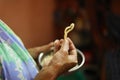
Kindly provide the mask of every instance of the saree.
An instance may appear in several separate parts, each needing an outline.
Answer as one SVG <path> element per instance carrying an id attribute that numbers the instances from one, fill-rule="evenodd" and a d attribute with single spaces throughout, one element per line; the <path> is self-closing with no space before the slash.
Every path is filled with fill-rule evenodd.
<path id="1" fill-rule="evenodd" d="M 35 62 L 29 53 L 20 39 L 8 26 L 9 25 L 6 25 L 1 19 L 0 22 L 0 80 L 34 80 L 34 79 L 38 72 L 38 70 Z"/>

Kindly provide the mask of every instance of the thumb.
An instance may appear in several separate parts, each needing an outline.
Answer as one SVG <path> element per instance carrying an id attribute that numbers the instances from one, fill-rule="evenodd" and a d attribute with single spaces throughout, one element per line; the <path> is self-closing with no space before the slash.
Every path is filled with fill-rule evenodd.
<path id="1" fill-rule="evenodd" d="M 61 44 L 61 49 L 59 50 L 66 51 L 68 52 L 69 48 L 69 41 L 66 39 L 62 40 L 61 39 L 62 46 Z"/>

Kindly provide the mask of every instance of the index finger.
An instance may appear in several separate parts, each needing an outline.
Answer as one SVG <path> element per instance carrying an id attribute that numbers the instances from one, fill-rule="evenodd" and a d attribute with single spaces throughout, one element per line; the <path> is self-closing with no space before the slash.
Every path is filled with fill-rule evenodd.
<path id="1" fill-rule="evenodd" d="M 75 46 L 70 38 L 67 38 L 69 42 L 69 46 L 70 54 L 73 55 L 77 55 L 76 47 Z"/>
<path id="2" fill-rule="evenodd" d="M 65 38 L 62 42 L 61 49 L 60 50 L 68 52 L 69 48 L 69 41 L 66 39 Z"/>

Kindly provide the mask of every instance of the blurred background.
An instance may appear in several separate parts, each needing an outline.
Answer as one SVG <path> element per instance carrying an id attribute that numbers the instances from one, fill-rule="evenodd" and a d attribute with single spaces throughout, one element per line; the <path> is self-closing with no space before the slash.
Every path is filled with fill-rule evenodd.
<path id="1" fill-rule="evenodd" d="M 22 39 L 24 43 L 27 48 L 43 45 L 55 40 L 55 39 L 59 39 L 63 38 L 64 32 L 65 27 L 69 26 L 71 23 L 75 23 L 75 28 L 69 35 L 69 36 L 73 41 L 76 47 L 77 48 L 81 50 L 84 54 L 86 58 L 86 61 L 84 66 L 79 70 L 75 72 L 64 75 L 59 78 L 59 80 L 120 80 L 119 75 L 120 77 L 120 70 L 117 69 L 120 67 L 110 67 L 110 65 L 114 65 L 119 64 L 119 59 L 118 63 L 112 64 L 112 57 L 110 56 L 113 56 L 116 61 L 119 56 L 119 55 L 115 56 L 114 55 L 109 56 L 108 51 L 112 52 L 116 51 L 116 49 L 120 51 L 119 49 L 120 37 L 119 39 L 120 31 L 120 26 L 119 28 L 120 22 L 120 4 L 119 6 L 120 0 L 0 0 L 0 19 L 2 20 L 9 25 L 18 36 Z M 112 75 L 112 71 L 111 74 L 107 74 L 109 70 L 113 70 L 114 75 L 116 76 L 118 74 L 117 78 Z M 117 73 L 114 72 L 114 69 L 119 71 Z M 120 52 L 115 52 L 118 53 Z"/>

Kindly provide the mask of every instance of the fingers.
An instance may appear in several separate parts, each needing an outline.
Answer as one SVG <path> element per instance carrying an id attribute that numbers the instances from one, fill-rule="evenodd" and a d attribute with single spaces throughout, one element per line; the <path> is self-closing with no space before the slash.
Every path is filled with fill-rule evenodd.
<path id="1" fill-rule="evenodd" d="M 54 42 L 55 46 L 54 44 L 55 48 L 55 51 L 57 51 L 54 55 L 49 65 L 54 64 L 58 64 L 60 66 L 65 67 L 63 68 L 67 70 L 73 67 L 77 64 L 77 56 L 76 49 L 72 41 L 68 38 L 66 39 L 57 40 Z"/>
<path id="2" fill-rule="evenodd" d="M 68 53 L 69 47 L 69 41 L 66 39 L 63 40 L 63 39 L 60 40 L 61 44 L 61 49 L 60 50 Z"/>
<path id="3" fill-rule="evenodd" d="M 45 52 L 49 51 L 54 44 L 55 43 L 51 42 L 50 43 L 36 48 L 38 52 Z"/>
<path id="4" fill-rule="evenodd" d="M 68 63 L 72 63 L 73 68 L 78 62 L 78 60 L 76 55 L 69 55 L 68 58 Z"/>
<path id="5" fill-rule="evenodd" d="M 70 54 L 71 55 L 75 55 L 76 56 L 77 55 L 76 48 L 73 43 L 71 39 L 69 38 L 67 38 L 69 42 L 69 46 L 70 50 L 69 48 Z"/>
<path id="6" fill-rule="evenodd" d="M 55 47 L 54 52 L 56 52 L 60 49 L 61 52 L 62 50 L 62 53 L 67 53 L 68 54 L 69 52 L 69 55 L 75 55 L 76 57 L 77 54 L 76 49 L 71 39 L 69 38 L 65 39 L 57 40 L 55 40 L 54 45 Z"/>
<path id="7" fill-rule="evenodd" d="M 54 53 L 58 51 L 60 47 L 60 41 L 59 40 L 55 40 L 54 43 Z"/>
<path id="8" fill-rule="evenodd" d="M 69 38 L 65 39 L 61 39 L 60 41 L 60 44 L 62 44 L 61 49 L 62 50 L 63 50 L 69 53 L 71 55 L 77 55 L 75 46 L 74 45 L 71 39 Z M 69 51 L 70 52 L 68 52 L 68 51 Z"/>
<path id="9" fill-rule="evenodd" d="M 75 66 L 78 62 L 77 57 L 77 53 L 76 48 L 73 43 L 71 39 L 69 38 L 67 38 L 69 42 L 69 48 L 70 46 L 69 52 L 68 61 L 74 64 Z"/>
<path id="10" fill-rule="evenodd" d="M 72 50 L 76 49 L 71 39 L 69 38 L 67 38 L 69 42 L 70 50 Z"/>

